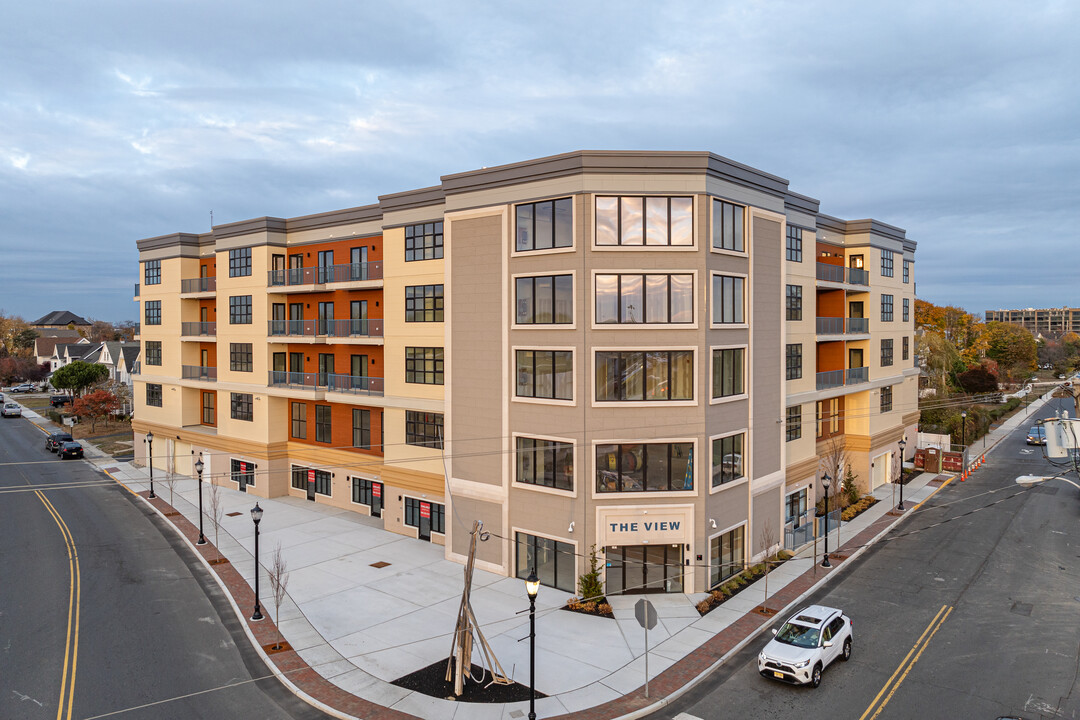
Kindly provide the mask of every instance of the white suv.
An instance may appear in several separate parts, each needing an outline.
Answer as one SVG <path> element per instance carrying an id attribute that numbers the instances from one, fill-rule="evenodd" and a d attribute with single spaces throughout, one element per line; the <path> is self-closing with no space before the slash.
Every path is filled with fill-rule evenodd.
<path id="1" fill-rule="evenodd" d="M 820 684 L 822 670 L 838 657 L 846 661 L 851 658 L 852 644 L 852 622 L 841 610 L 815 605 L 799 611 L 778 629 L 772 629 L 774 636 L 760 653 L 758 659 L 758 670 L 762 676 L 796 684 L 809 684 L 816 689 Z"/>

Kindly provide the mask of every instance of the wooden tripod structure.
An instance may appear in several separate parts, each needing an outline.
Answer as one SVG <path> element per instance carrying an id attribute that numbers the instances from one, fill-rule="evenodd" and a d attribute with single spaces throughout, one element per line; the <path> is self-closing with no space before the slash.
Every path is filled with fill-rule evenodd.
<path id="1" fill-rule="evenodd" d="M 471 661 L 474 642 L 478 644 L 493 679 L 489 685 L 495 683 L 509 685 L 514 683 L 505 674 L 475 619 L 470 598 L 477 540 L 486 541 L 490 535 L 482 530 L 483 524 L 475 520 L 471 533 L 470 548 L 464 574 L 464 588 L 445 679 L 449 682 L 453 677 L 455 697 L 463 695 L 465 676 L 477 683 L 483 682 L 483 675 L 479 681 L 471 676 Z"/>

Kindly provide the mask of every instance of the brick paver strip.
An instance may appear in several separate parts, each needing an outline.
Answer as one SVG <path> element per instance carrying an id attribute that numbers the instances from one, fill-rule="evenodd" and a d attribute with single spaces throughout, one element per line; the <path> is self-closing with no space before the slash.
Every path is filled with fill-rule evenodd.
<path id="1" fill-rule="evenodd" d="M 756 630 L 775 619 L 750 611 L 654 678 L 650 678 L 650 698 L 644 698 L 644 680 L 641 687 L 615 700 L 587 709 L 560 716 L 551 720 L 608 720 L 645 708 L 684 687 Z M 268 655 L 269 659 L 301 690 L 326 705 L 365 720 L 409 720 L 415 716 L 378 705 L 349 693 L 326 680 L 307 664 L 296 651 L 290 650 Z M 839 562 L 831 568 L 822 568 L 817 564 L 768 598 L 770 606 L 785 608 L 839 566 Z M 221 579 L 240 608 L 254 608 L 254 592 L 232 563 L 209 566 Z M 836 553 L 848 557 L 879 534 L 896 519 L 885 514 L 846 542 Z M 194 545 L 198 537 L 198 528 L 180 514 L 169 519 L 207 561 L 218 557 L 217 549 L 208 541 L 204 546 Z M 278 640 L 276 625 L 268 618 L 253 623 L 245 614 L 245 621 L 261 646 Z M 164 515 L 174 510 L 159 497 L 149 500 L 147 491 L 138 493 Z"/>

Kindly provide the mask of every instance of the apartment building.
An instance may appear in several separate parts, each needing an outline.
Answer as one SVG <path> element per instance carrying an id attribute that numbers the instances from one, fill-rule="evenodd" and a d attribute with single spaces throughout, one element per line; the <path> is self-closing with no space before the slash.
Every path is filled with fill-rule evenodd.
<path id="1" fill-rule="evenodd" d="M 892 480 L 898 440 L 915 438 L 917 375 L 912 356 L 914 244 L 902 230 L 873 220 L 844 221 L 819 213 L 818 201 L 789 191 L 786 180 L 706 152 L 575 152 L 443 177 L 437 186 L 380 197 L 378 204 L 298 218 L 263 218 L 140 241 L 143 362 L 137 381 L 136 435 L 154 432 L 154 465 L 190 474 L 194 456 L 202 455 L 210 480 L 262 496 L 292 495 L 378 517 L 386 529 L 444 545 L 447 557 L 464 561 L 475 520 L 491 535 L 477 547 L 479 567 L 522 578 L 534 567 L 544 584 L 572 594 L 594 547 L 602 563 L 607 592 L 696 592 L 708 589 L 795 534 L 821 492 L 819 479 L 839 447 L 866 489 Z"/>
<path id="2" fill-rule="evenodd" d="M 1061 307 L 1037 309 L 1033 308 L 1005 310 L 987 310 L 984 314 L 986 322 L 996 321 L 1019 325 L 1030 331 L 1035 337 L 1044 336 L 1056 338 L 1070 332 L 1080 332 L 1080 308 Z"/>

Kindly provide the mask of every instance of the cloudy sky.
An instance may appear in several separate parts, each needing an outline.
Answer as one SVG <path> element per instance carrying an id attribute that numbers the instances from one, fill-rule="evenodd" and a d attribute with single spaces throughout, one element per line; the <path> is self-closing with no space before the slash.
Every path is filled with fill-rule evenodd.
<path id="1" fill-rule="evenodd" d="M 918 243 L 916 277 L 922 298 L 979 312 L 1000 307 L 1080 305 L 1076 261 L 1080 253 L 1080 55 L 1080 2 L 1022 2 L 639 2 L 334 2 L 57 0 L 3 3 L 0 24 L 0 310 L 32 319 L 58 308 L 105 320 L 137 319 L 131 291 L 137 279 L 136 239 L 175 232 L 203 232 L 217 224 L 266 215 L 290 217 L 376 202 L 378 195 L 435 185 L 443 175 L 579 149 L 708 150 L 786 178 L 794 191 L 820 199 L 822 212 L 847 219 L 872 217 L 904 228 Z"/>

